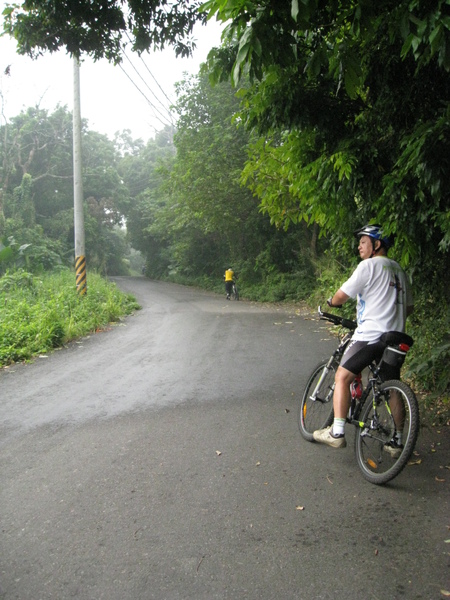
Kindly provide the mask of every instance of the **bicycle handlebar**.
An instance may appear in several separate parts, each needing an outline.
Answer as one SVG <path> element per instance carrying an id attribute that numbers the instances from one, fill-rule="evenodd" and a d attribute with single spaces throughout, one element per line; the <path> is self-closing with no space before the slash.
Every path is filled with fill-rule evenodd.
<path id="1" fill-rule="evenodd" d="M 331 322 L 336 325 L 340 325 L 352 331 L 356 329 L 357 325 L 356 321 L 351 320 L 329 313 L 323 312 L 320 305 L 318 308 L 319 318 L 322 320 L 327 320 Z"/>

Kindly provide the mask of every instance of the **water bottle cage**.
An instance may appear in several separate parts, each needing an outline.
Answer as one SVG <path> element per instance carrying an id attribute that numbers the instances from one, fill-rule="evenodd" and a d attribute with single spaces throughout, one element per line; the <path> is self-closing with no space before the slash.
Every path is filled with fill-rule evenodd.
<path id="1" fill-rule="evenodd" d="M 350 387 L 352 400 L 359 400 L 362 396 L 363 390 L 361 377 L 361 373 L 359 373 L 355 378 Z"/>

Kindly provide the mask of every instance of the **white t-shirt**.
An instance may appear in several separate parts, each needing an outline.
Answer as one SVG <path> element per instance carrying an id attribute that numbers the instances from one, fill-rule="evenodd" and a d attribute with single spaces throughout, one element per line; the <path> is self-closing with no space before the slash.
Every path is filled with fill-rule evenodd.
<path id="1" fill-rule="evenodd" d="M 396 262 L 384 256 L 380 256 L 364 260 L 357 267 L 350 278 L 339 288 L 351 298 L 357 298 L 357 321 L 358 325 L 353 335 L 353 340 L 376 342 L 385 331 L 404 331 L 407 313 L 407 307 L 413 304 L 408 280 L 405 273 Z"/>

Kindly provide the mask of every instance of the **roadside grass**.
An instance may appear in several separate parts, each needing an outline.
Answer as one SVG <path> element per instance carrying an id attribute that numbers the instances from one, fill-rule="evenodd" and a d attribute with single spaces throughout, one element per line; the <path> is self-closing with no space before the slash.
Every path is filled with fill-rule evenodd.
<path id="1" fill-rule="evenodd" d="M 116 285 L 93 273 L 88 274 L 88 292 L 83 298 L 78 295 L 75 284 L 75 273 L 69 270 L 42 274 L 38 276 L 20 270 L 13 273 L 4 275 L 0 280 L 0 367 L 16 362 L 25 361 L 59 347 L 72 340 L 102 328 L 128 314 L 140 308 L 134 297 L 119 290 Z"/>

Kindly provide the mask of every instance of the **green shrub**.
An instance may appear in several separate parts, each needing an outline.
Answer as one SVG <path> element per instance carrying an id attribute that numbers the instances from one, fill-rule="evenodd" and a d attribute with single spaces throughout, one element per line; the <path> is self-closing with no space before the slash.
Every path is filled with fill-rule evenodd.
<path id="1" fill-rule="evenodd" d="M 416 295 L 414 313 L 410 320 L 409 332 L 415 340 L 410 359 L 406 365 L 405 375 L 413 381 L 420 390 L 427 394 L 430 399 L 439 397 L 448 399 L 450 388 L 450 376 L 448 367 L 450 356 L 450 322 L 449 309 L 442 296 L 439 302 L 433 297 L 424 291 Z"/>
<path id="2" fill-rule="evenodd" d="M 16 271 L 11 273 L 7 271 L 4 276 L 0 278 L 0 293 L 22 288 L 34 289 L 35 282 L 34 278 L 32 274 L 23 270 L 24 269 L 20 269 Z"/>

